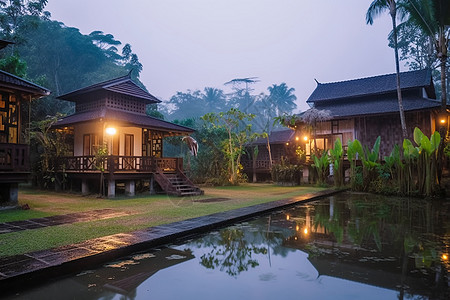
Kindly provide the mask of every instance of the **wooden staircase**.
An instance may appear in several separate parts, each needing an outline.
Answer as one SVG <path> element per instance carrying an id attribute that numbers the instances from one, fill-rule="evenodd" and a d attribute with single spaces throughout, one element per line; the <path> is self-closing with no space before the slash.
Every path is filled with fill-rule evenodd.
<path id="1" fill-rule="evenodd" d="M 153 176 L 156 181 L 167 194 L 174 195 L 182 197 L 187 196 L 203 195 L 204 191 L 199 188 L 192 183 L 181 171 L 168 172 L 159 171 Z"/>

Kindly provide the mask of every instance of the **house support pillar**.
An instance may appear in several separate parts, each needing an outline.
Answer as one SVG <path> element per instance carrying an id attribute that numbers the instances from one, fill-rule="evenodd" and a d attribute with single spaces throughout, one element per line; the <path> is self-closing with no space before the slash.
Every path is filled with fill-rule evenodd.
<path id="1" fill-rule="evenodd" d="M 125 183 L 125 194 L 128 196 L 135 196 L 135 182 L 134 180 L 130 180 Z"/>
<path id="2" fill-rule="evenodd" d="M 115 180 L 110 180 L 112 179 L 108 180 L 108 198 L 114 198 L 115 196 Z"/>
<path id="3" fill-rule="evenodd" d="M 82 195 L 88 195 L 89 193 L 89 187 L 87 179 L 83 179 L 81 185 Z"/>
<path id="4" fill-rule="evenodd" d="M 18 183 L 8 183 L 4 184 L 1 184 L 0 187 L 1 196 L 0 198 L 0 202 L 7 202 L 13 204 L 18 204 Z"/>
<path id="5" fill-rule="evenodd" d="M 152 195 L 156 194 L 154 187 L 154 177 L 155 176 L 151 175 L 150 180 L 149 187 L 150 185 L 150 195 Z"/>

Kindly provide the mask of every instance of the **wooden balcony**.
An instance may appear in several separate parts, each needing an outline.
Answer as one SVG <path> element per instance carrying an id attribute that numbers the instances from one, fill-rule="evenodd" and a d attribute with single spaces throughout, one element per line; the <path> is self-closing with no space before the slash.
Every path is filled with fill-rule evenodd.
<path id="1" fill-rule="evenodd" d="M 20 144 L 0 143 L 0 172 L 12 172 L 10 173 L 19 172 L 30 172 L 29 151 L 29 146 L 25 144 Z"/>
<path id="2" fill-rule="evenodd" d="M 140 156 L 108 156 L 101 160 L 99 160 L 94 156 L 72 156 L 68 157 L 62 157 L 58 162 L 58 170 L 63 170 L 70 173 L 76 172 L 81 173 L 100 173 L 102 170 L 106 173 L 112 174 L 115 173 L 154 173 L 160 171 L 170 172 L 171 171 L 182 170 L 183 161 L 182 158 L 159 158 Z"/>

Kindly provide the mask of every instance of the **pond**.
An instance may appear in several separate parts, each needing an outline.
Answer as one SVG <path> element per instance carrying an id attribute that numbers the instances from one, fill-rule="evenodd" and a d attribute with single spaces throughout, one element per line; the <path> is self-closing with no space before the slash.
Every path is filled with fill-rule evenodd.
<path id="1" fill-rule="evenodd" d="M 412 199 L 380 197 L 372 195 L 343 193 L 250 220 L 179 243 L 137 254 L 109 263 L 98 269 L 87 270 L 69 277 L 62 278 L 12 296 L 7 299 L 288 299 L 440 299 L 450 299 L 449 286 L 449 252 L 450 238 L 449 203 Z"/>

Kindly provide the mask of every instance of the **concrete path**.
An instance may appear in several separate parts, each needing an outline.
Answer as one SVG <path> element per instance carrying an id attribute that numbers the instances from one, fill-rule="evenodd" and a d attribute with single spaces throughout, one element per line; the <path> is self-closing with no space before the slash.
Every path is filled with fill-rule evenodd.
<path id="1" fill-rule="evenodd" d="M 184 238 L 236 223 L 250 218 L 294 205 L 302 202 L 311 201 L 340 192 L 335 190 L 327 190 L 291 198 L 257 205 L 209 215 L 149 228 L 128 233 L 122 233 L 89 240 L 81 243 L 13 256 L 0 258 L 0 290 L 5 291 L 21 287 L 26 282 L 27 286 L 31 284 L 36 284 L 44 280 L 98 266 L 106 262 L 140 251 L 159 246 Z"/>

